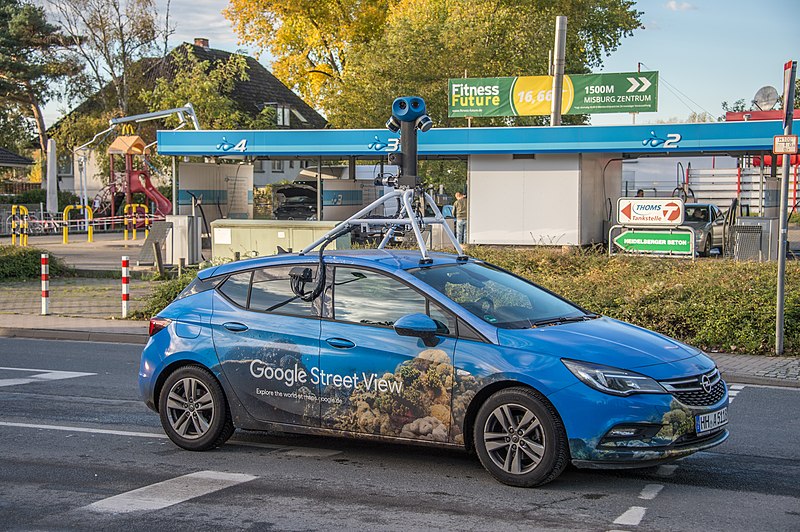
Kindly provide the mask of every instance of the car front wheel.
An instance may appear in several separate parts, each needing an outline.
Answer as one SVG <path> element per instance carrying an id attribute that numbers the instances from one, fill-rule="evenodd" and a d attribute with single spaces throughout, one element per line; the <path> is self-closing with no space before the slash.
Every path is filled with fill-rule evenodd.
<path id="1" fill-rule="evenodd" d="M 527 388 L 516 387 L 502 390 L 494 394 L 481 406 L 475 421 L 474 440 L 475 449 L 482 464 L 497 480 L 505 484 L 521 487 L 533 487 L 552 481 L 561 473 L 568 463 L 567 441 L 563 424 L 554 409 L 533 391 Z"/>
<path id="2" fill-rule="evenodd" d="M 205 369 L 197 366 L 187 366 L 178 369 L 169 376 L 161 389 L 159 400 L 159 412 L 163 428 L 170 439 L 177 445 L 187 450 L 198 451 L 213 449 L 224 443 L 235 431 L 225 396 L 221 386 L 211 373 Z"/>

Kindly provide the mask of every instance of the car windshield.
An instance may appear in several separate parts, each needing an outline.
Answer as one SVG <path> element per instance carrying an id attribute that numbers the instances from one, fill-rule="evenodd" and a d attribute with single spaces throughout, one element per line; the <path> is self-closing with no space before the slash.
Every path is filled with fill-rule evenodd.
<path id="1" fill-rule="evenodd" d="M 685 221 L 690 222 L 709 222 L 709 210 L 707 206 L 686 206 Z"/>
<path id="2" fill-rule="evenodd" d="M 299 204 L 312 203 L 313 199 L 309 197 L 305 196 L 294 196 L 292 197 L 287 197 L 284 202 L 284 204 Z"/>
<path id="3" fill-rule="evenodd" d="M 463 307 L 477 317 L 494 326 L 504 328 L 528 328 L 589 319 L 597 316 L 585 312 L 576 306 L 533 284 L 487 264 L 470 262 L 463 264 L 445 265 L 436 267 L 411 269 L 409 273 L 426 283 Z"/>

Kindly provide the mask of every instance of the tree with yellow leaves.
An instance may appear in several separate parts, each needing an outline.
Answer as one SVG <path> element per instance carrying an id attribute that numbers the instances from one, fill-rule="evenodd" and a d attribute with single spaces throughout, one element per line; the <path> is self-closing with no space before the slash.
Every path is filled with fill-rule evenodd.
<path id="1" fill-rule="evenodd" d="M 602 58 L 619 46 L 621 39 L 640 27 L 640 15 L 633 0 L 481 0 L 282 0 L 231 0 L 226 15 L 243 41 L 267 50 L 276 58 L 272 68 L 275 75 L 325 112 L 332 125 L 339 127 L 381 127 L 392 100 L 402 94 L 416 94 L 426 99 L 431 116 L 438 125 L 458 125 L 447 120 L 447 78 L 506 76 L 548 74 L 548 50 L 552 49 L 556 15 L 568 16 L 566 73 L 585 73 L 602 63 Z M 478 124 L 540 124 L 543 117 L 479 118 Z M 584 120 L 579 116 L 567 116 L 564 123 Z"/>

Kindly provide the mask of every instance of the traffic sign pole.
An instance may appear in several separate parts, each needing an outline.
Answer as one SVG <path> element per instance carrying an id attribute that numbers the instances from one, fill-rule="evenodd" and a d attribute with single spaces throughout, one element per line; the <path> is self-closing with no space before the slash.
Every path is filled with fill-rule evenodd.
<path id="1" fill-rule="evenodd" d="M 786 256 L 788 244 L 787 211 L 789 181 L 790 155 L 783 155 L 781 191 L 780 226 L 779 238 L 776 323 L 776 340 L 775 353 L 779 355 L 783 354 L 784 348 L 785 280 Z M 792 134 L 792 130 L 795 84 L 797 61 L 790 61 L 785 64 L 784 70 L 784 108 L 786 112 L 784 122 L 784 135 L 788 136 Z"/>

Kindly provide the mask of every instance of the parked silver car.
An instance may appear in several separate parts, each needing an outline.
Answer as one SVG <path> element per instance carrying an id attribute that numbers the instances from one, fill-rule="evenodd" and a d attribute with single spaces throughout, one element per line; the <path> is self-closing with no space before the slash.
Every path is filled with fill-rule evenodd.
<path id="1" fill-rule="evenodd" d="M 700 256 L 709 256 L 712 249 L 717 248 L 721 253 L 724 240 L 725 224 L 725 216 L 716 205 L 709 203 L 687 203 L 685 206 L 685 218 L 684 225 L 694 228 L 695 234 L 695 246 Z"/>

